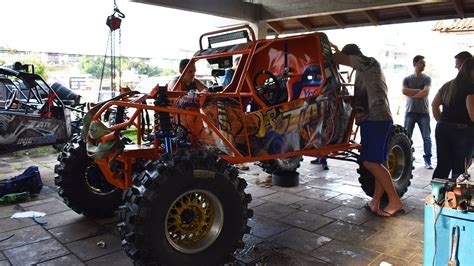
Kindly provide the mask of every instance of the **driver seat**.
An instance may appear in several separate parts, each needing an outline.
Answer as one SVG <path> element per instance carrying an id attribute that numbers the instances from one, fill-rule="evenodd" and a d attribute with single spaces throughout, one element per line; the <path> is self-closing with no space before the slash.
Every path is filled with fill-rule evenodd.
<path id="1" fill-rule="evenodd" d="M 312 88 L 304 97 L 319 95 L 321 93 L 323 80 L 322 71 L 320 65 L 308 65 L 301 76 L 301 80 L 294 83 L 292 87 L 292 95 L 291 100 L 294 100 L 300 98 L 300 95 L 304 88 L 308 88 L 308 87 Z"/>

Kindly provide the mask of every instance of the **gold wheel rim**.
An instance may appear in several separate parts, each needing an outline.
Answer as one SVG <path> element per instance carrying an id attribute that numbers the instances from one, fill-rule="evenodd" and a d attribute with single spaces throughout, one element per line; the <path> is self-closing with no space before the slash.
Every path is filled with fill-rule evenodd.
<path id="1" fill-rule="evenodd" d="M 405 158 L 405 154 L 403 150 L 399 145 L 396 145 L 392 147 L 392 148 L 389 155 L 388 165 L 389 171 L 392 177 L 393 181 L 397 181 L 402 177 L 404 165 Z"/>
<path id="2" fill-rule="evenodd" d="M 165 225 L 166 236 L 169 243 L 177 250 L 181 252 L 191 254 L 199 252 L 209 247 L 217 238 L 222 230 L 223 222 L 223 209 L 221 204 L 217 197 L 209 191 L 203 190 L 191 190 L 180 195 L 171 205 L 167 213 Z"/>

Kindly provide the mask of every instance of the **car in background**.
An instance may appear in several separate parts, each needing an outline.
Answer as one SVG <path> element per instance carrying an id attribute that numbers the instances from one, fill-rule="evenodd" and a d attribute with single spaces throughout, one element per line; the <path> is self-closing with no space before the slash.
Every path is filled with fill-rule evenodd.
<path id="1" fill-rule="evenodd" d="M 67 142 L 74 132 L 78 131 L 82 122 L 82 110 L 77 109 L 79 105 L 80 96 L 58 83 L 49 86 L 41 77 L 19 63 L 15 63 L 15 66 L 11 68 L 0 66 L 0 154 L 10 152 L 42 146 L 62 144 Z M 79 119 L 72 122 L 71 112 L 79 112 Z"/>

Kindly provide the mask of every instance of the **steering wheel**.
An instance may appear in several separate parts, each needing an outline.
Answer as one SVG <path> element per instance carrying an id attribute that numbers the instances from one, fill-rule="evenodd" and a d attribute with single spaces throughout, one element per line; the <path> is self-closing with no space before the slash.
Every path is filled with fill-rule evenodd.
<path id="1" fill-rule="evenodd" d="M 275 93 L 279 91 L 280 87 L 280 83 L 278 79 L 274 74 L 269 71 L 265 70 L 261 70 L 256 73 L 253 79 L 253 85 L 259 98 L 266 104 L 270 106 L 275 105 L 277 102 L 275 98 Z M 261 76 L 265 77 L 263 84 L 259 85 L 258 83 Z"/>
<path id="2" fill-rule="evenodd" d="M 18 91 L 17 89 L 13 89 L 8 99 L 6 100 L 4 108 L 6 109 L 4 110 L 10 110 L 13 105 L 13 103 L 17 101 L 16 99 L 18 95 Z"/>

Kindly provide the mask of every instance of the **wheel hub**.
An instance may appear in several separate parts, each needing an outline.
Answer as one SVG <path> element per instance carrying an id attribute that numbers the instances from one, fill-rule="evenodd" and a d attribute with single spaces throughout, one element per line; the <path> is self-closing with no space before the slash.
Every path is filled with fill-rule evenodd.
<path id="1" fill-rule="evenodd" d="M 219 235 L 223 225 L 223 209 L 221 204 L 217 197 L 209 191 L 199 190 L 193 190 L 182 194 L 175 200 L 169 209 L 166 218 L 165 232 L 168 242 L 176 249 L 184 253 L 196 253 L 208 247 L 216 240 Z"/>
<path id="2" fill-rule="evenodd" d="M 181 213 L 180 217 L 183 224 L 189 224 L 193 221 L 196 216 L 194 212 L 194 210 L 190 209 L 186 209 Z"/>
<path id="3" fill-rule="evenodd" d="M 113 193 L 117 188 L 106 181 L 105 178 L 102 173 L 98 166 L 94 163 L 93 164 L 87 167 L 85 173 L 85 181 L 87 186 L 90 191 L 96 194 L 101 195 L 107 195 Z"/>

